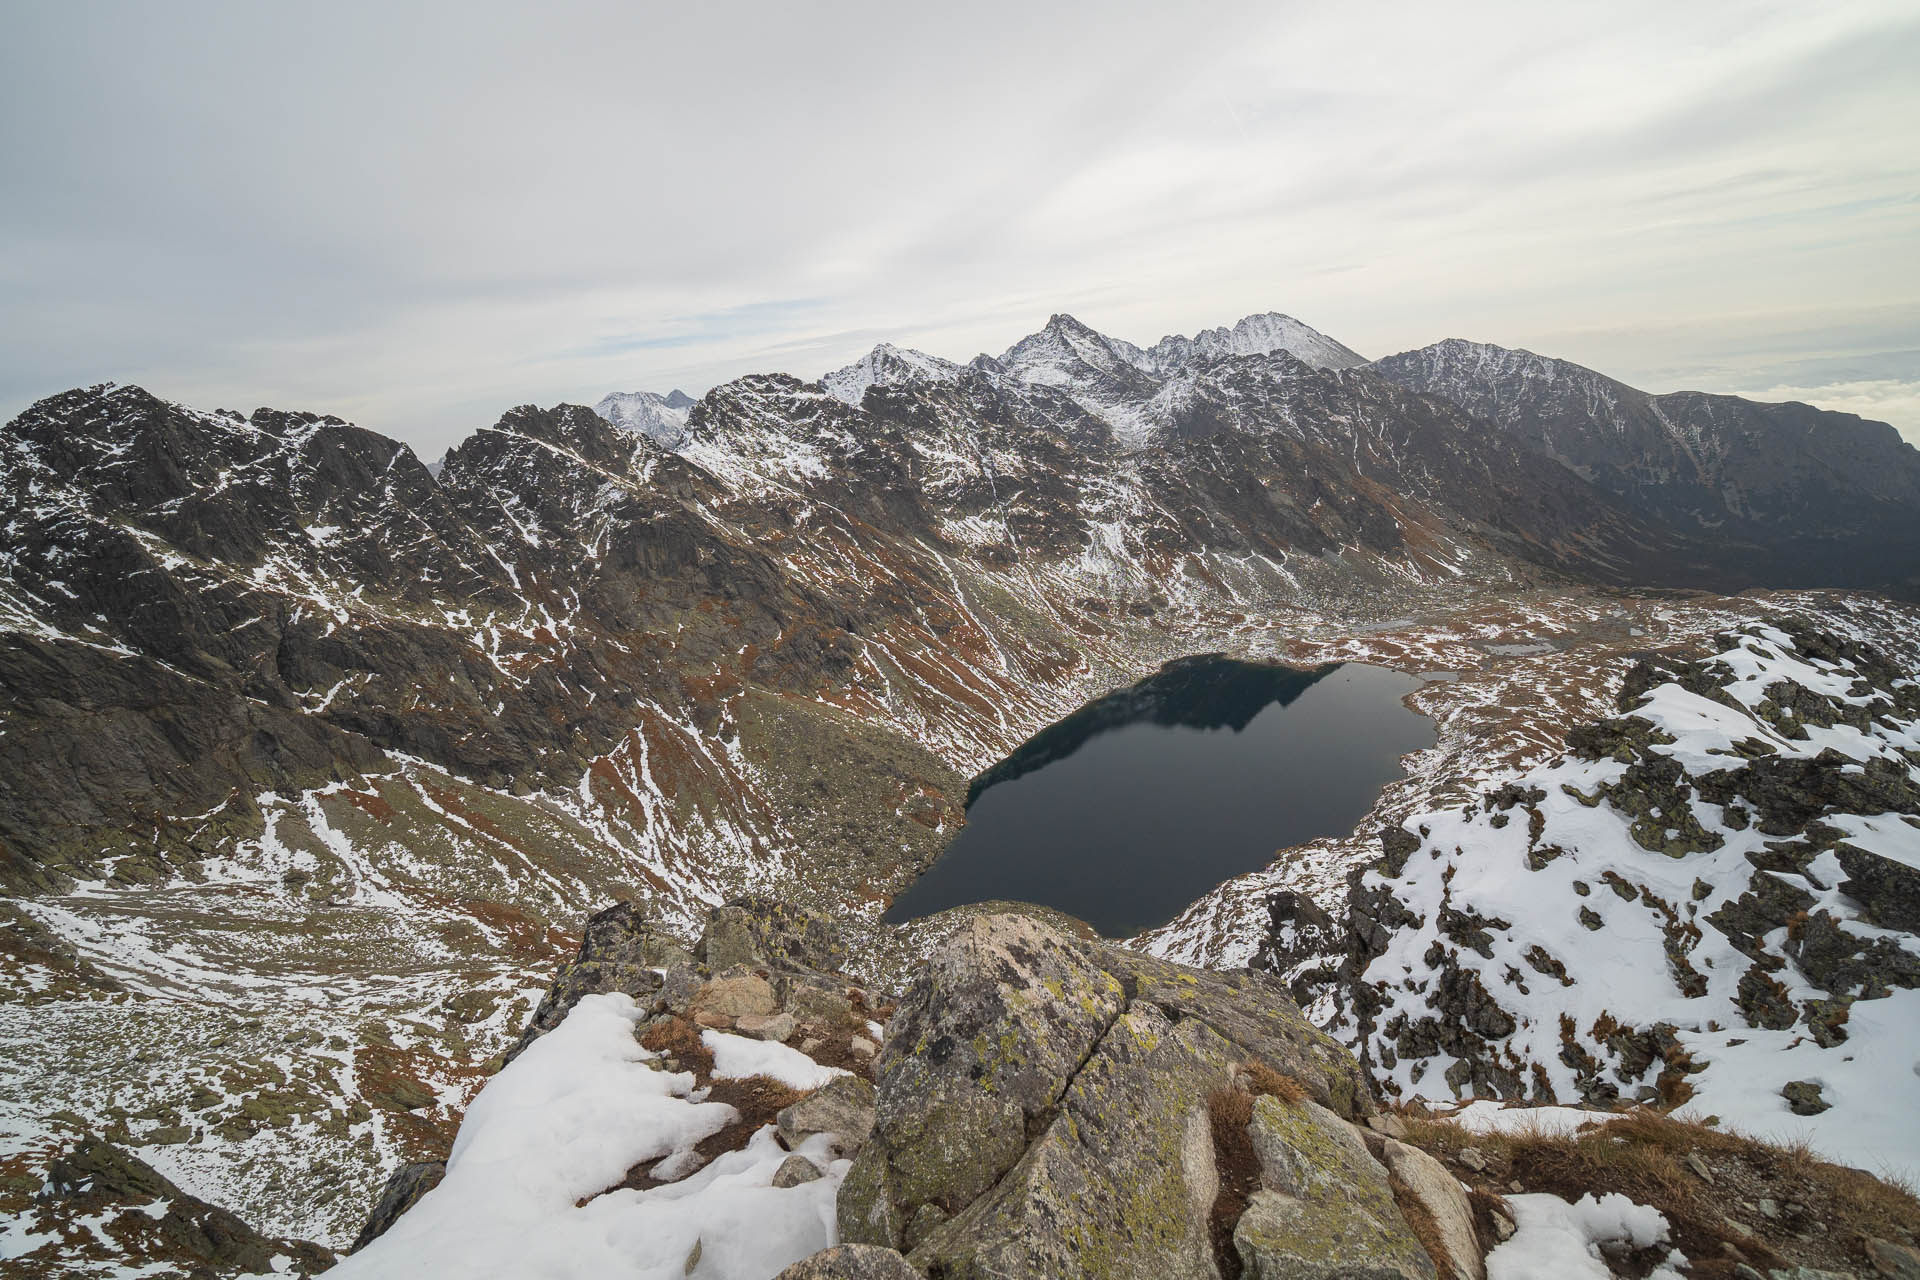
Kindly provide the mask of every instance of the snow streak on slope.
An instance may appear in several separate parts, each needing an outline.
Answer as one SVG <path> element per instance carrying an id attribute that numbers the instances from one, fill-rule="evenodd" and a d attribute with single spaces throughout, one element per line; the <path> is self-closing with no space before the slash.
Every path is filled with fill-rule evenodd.
<path id="1" fill-rule="evenodd" d="M 1409 818 L 1382 868 L 1363 877 L 1355 902 L 1356 928 L 1373 931 L 1375 950 L 1357 993 L 1366 1053 L 1389 1089 L 1409 1096 L 1531 1096 L 1539 1100 L 1688 1099 L 1700 1110 L 1763 1133 L 1801 1133 L 1849 1164 L 1910 1169 L 1920 1140 L 1920 784 L 1920 682 L 1845 640 L 1753 624 L 1725 637 L 1705 662 L 1648 664 L 1629 676 L 1619 717 L 1574 733 L 1571 752 L 1539 767 L 1510 774 L 1463 808 L 1435 809 Z"/>

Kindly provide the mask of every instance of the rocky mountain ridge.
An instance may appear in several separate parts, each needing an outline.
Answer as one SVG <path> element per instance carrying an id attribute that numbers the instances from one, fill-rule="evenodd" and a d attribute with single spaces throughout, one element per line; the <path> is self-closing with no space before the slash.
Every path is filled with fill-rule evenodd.
<path id="1" fill-rule="evenodd" d="M 1920 555 L 1920 454 L 1889 426 L 1800 404 L 1761 404 L 1731 396 L 1685 392 L 1651 395 L 1571 363 L 1521 351 L 1454 339 L 1384 358 L 1370 366 L 1384 377 L 1423 393 L 1440 395 L 1511 432 L 1647 515 L 1756 542 L 1775 563 L 1774 580 L 1782 584 L 1896 584 L 1910 591 Z"/>
<path id="2" fill-rule="evenodd" d="M 865 927 L 961 822 L 968 780 L 1049 721 L 1196 648 L 1271 656 L 1302 638 L 1381 646 L 1446 617 L 1500 636 L 1478 613 L 1542 588 L 1542 617 L 1606 615 L 1678 635 L 1729 605 L 1616 598 L 1568 583 L 1717 582 L 1722 544 L 1644 517 L 1497 425 L 1360 368 L 1324 369 L 1278 351 L 1189 358 L 1170 374 L 1106 367 L 1114 391 L 1018 378 L 996 360 L 861 387 L 857 404 L 790 377 L 744 377 L 691 404 L 674 448 L 578 406 L 516 408 L 451 451 L 437 476 L 396 442 L 334 419 L 276 411 L 206 413 L 111 385 L 50 397 L 0 431 L 7 546 L 0 550 L 0 976 L 9 997 L 0 1010 L 0 1159 L 41 1160 L 69 1131 L 46 1120 L 55 1107 L 270 1235 L 346 1244 L 360 1206 L 338 1196 L 339 1171 L 445 1152 L 462 1107 L 540 996 L 533 976 L 607 895 L 643 897 L 664 927 L 690 939 L 714 902 L 768 888 Z M 1074 333 L 1054 353 L 1143 360 L 1140 349 Z M 1248 940 L 1240 918 L 1223 914 L 1194 938 Z M 149 1073 L 136 1092 L 123 1065 L 139 1056 Z"/>
<path id="3" fill-rule="evenodd" d="M 1770 1147 L 1640 1114 L 1464 1110 L 1457 1125 L 1380 1109 L 1356 1060 L 1308 1024 L 1270 977 L 1193 970 L 1087 941 L 1023 915 L 974 916 L 943 942 L 896 1005 L 836 971 L 846 954 L 825 922 L 770 899 L 748 899 L 716 909 L 692 953 L 663 938 L 630 903 L 599 913 L 520 1043 L 524 1055 L 481 1094 L 450 1162 L 397 1170 L 341 1276 L 409 1276 L 425 1265 L 563 1276 L 596 1274 L 605 1241 L 637 1275 L 778 1275 L 783 1280 L 1089 1276 L 1495 1278 L 1592 1258 L 1606 1275 L 1762 1275 L 1894 1274 L 1917 1261 L 1908 1198 L 1854 1172 L 1816 1163 L 1782 1176 Z M 533 1095 L 565 1073 L 542 1037 L 582 1052 L 590 1026 L 631 1045 L 618 1056 L 672 1093 L 672 1116 L 711 1112 L 690 1129 L 646 1124 L 606 1155 L 556 1121 L 516 1137 L 489 1097 Z M 1703 1206 L 1720 1180 L 1818 1201 L 1832 1235 L 1805 1231 L 1805 1205 L 1748 1229 Z M 1626 1147 L 1646 1171 L 1593 1187 L 1596 1157 Z M 1575 1140 L 1526 1136 L 1530 1122 L 1592 1131 Z M 542 1175 L 488 1188 L 507 1158 Z M 824 1194 L 832 1207 L 832 1228 L 813 1215 Z M 564 1180 L 562 1197 L 546 1196 L 548 1177 Z"/>

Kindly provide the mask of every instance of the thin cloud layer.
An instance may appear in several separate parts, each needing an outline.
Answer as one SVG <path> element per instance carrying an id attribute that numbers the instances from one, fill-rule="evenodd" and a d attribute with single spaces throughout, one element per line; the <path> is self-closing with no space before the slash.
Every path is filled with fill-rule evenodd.
<path id="1" fill-rule="evenodd" d="M 985 6 L 922 12 L 896 6 L 513 6 L 483 3 L 401 6 L 27 6 L 14 14 L 0 82 L 0 146 L 9 188 L 0 208 L 0 412 L 69 385 L 117 378 L 200 404 L 305 406 L 347 415 L 435 453 L 515 402 L 595 399 L 609 389 L 688 387 L 768 368 L 814 377 L 884 338 L 960 358 L 1003 347 L 1059 309 L 1138 342 L 1279 308 L 1373 356 L 1456 335 L 1559 354 L 1652 389 L 1832 392 L 1833 408 L 1870 404 L 1920 440 L 1913 399 L 1864 385 L 1918 383 L 1920 163 L 1920 20 L 1906 3 L 1616 5 L 1601 13 L 1499 3 L 1381 10 L 1298 6 Z M 1879 362 L 1870 373 L 1810 379 L 1796 370 L 1817 360 Z"/>

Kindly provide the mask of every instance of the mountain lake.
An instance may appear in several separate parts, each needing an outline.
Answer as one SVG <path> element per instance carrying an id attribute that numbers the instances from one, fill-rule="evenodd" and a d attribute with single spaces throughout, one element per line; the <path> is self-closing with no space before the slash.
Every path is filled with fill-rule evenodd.
<path id="1" fill-rule="evenodd" d="M 1149 679 L 1096 700 L 1036 735 L 972 783 L 965 826 L 934 865 L 894 901 L 885 918 L 896 923 L 977 901 L 1010 900 L 1042 904 L 1079 917 L 1109 937 L 1122 937 L 1164 923 L 1221 882 L 1267 865 L 1277 851 L 1323 836 L 1344 835 L 1369 811 L 1383 786 L 1401 775 L 1400 757 L 1435 743 L 1433 724 L 1402 703 L 1422 680 L 1383 668 L 1346 662 L 1309 669 L 1205 656 L 1174 661 Z"/>

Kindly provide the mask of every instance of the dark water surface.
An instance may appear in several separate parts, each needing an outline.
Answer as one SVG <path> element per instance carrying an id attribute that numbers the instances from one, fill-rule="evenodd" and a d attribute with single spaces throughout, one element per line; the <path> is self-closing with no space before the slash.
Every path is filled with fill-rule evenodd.
<path id="1" fill-rule="evenodd" d="M 1036 735 L 972 784 L 965 826 L 936 864 L 895 901 L 885 919 L 898 922 L 981 900 L 1006 899 L 1046 904 L 1085 920 L 1112 938 L 1164 923 L 1225 879 L 1265 866 L 1276 851 L 1321 836 L 1345 834 L 1367 813 L 1384 785 L 1400 775 L 1399 756 L 1435 742 L 1432 724 L 1400 703 L 1421 681 L 1380 668 L 1348 663 L 1304 669 L 1202 656 L 1174 663 L 1144 682 L 1100 699 Z"/>

